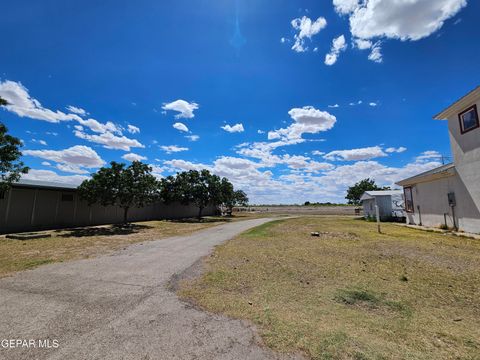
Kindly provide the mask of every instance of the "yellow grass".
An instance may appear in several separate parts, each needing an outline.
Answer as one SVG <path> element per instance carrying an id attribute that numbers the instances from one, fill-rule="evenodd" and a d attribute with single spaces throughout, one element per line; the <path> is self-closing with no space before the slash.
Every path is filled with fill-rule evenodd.
<path id="1" fill-rule="evenodd" d="M 301 351 L 309 358 L 320 359 L 480 359 L 480 241 L 410 229 L 388 224 L 383 225 L 384 234 L 376 234 L 376 224 L 348 218 L 330 217 L 311 217 L 279 221 L 261 226 L 217 248 L 213 256 L 208 258 L 204 275 L 199 279 L 181 284 L 180 295 L 211 311 L 254 321 L 266 345 L 281 352 Z M 321 237 L 309 236 L 312 231 L 320 231 Z"/>
<path id="2" fill-rule="evenodd" d="M 130 244 L 180 235 L 184 235 L 229 221 L 237 221 L 248 217 L 248 215 L 240 215 L 233 218 L 207 217 L 200 221 L 195 219 L 180 221 L 153 221 L 136 223 L 127 228 L 113 225 L 78 228 L 74 229 L 51 231 L 46 231 L 41 233 L 51 234 L 52 238 L 43 238 L 26 241 L 6 239 L 5 236 L 0 236 L 0 278 L 14 272 L 33 268 L 43 264 L 90 257 L 108 253 L 126 246 Z"/>

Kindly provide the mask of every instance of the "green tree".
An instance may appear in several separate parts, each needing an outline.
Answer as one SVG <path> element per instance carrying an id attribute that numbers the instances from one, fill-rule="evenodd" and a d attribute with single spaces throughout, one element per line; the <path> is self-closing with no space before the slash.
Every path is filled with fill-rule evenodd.
<path id="1" fill-rule="evenodd" d="M 346 200 L 347 198 L 349 204 L 358 205 L 360 204 L 360 199 L 364 192 L 368 191 L 389 190 L 389 187 L 378 187 L 373 179 L 365 178 L 367 179 L 362 180 L 354 185 L 348 188 L 347 193 Z"/>
<path id="2" fill-rule="evenodd" d="M 162 180 L 161 184 L 162 190 L 162 199 L 167 203 L 174 201 L 178 201 L 184 205 L 193 204 L 199 208 L 198 216 L 199 220 L 202 216 L 203 210 L 209 205 L 218 205 L 222 204 L 221 181 L 217 175 L 212 174 L 206 169 L 200 171 L 194 170 L 179 173 L 174 177 L 170 176 Z"/>
<path id="3" fill-rule="evenodd" d="M 233 210 L 233 207 L 238 206 L 246 206 L 248 203 L 248 198 L 245 192 L 241 190 L 237 190 L 235 191 L 234 187 L 227 178 L 222 178 L 221 183 L 221 193 L 222 205 L 226 208 L 228 213 L 231 214 Z"/>
<path id="4" fill-rule="evenodd" d="M 8 134 L 8 129 L 4 124 L 0 122 L 0 193 L 7 191 L 11 184 L 18 181 L 22 174 L 26 174 L 28 172 L 29 168 L 25 166 L 23 162 L 20 161 L 21 155 L 20 149 L 22 145 L 21 140 Z M 0 106 L 4 106 L 9 105 L 7 101 L 0 97 Z"/>
<path id="5" fill-rule="evenodd" d="M 124 215 L 123 219 L 124 223 L 128 223 L 128 211 L 133 207 L 142 207 L 152 203 L 159 198 L 159 183 L 155 177 L 151 174 L 152 168 L 138 161 L 134 161 L 129 167 L 121 163 L 111 162 L 109 167 L 103 167 L 93 174 L 91 179 L 84 181 L 78 188 L 80 196 L 90 204 L 99 203 L 103 206 L 115 205 L 121 207 L 124 211 Z"/>

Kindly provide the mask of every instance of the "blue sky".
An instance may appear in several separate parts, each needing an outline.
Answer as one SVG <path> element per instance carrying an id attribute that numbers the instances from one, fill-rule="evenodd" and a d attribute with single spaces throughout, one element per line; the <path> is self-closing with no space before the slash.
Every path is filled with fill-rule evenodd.
<path id="1" fill-rule="evenodd" d="M 74 183 L 79 183 L 100 166 L 113 160 L 127 162 L 135 158 L 151 164 L 158 177 L 178 171 L 205 167 L 232 180 L 237 187 L 245 189 L 254 203 L 300 203 L 306 201 L 343 201 L 347 185 L 369 176 L 384 186 L 439 165 L 439 155 L 450 156 L 447 122 L 432 120 L 432 116 L 477 85 L 480 51 L 478 19 L 480 4 L 471 0 L 369 0 L 295 1 L 291 0 L 105 1 L 72 2 L 51 0 L 4 2 L 0 16 L 2 47 L 0 61 L 0 95 L 12 104 L 0 112 L 0 118 L 14 134 L 24 140 L 24 160 L 32 169 L 27 178 Z"/>

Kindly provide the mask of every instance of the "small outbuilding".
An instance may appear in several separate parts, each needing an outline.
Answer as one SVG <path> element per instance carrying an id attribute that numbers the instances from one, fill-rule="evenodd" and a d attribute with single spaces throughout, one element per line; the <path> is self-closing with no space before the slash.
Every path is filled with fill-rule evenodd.
<path id="1" fill-rule="evenodd" d="M 379 209 L 380 220 L 384 221 L 392 219 L 405 218 L 404 207 L 404 199 L 402 190 L 384 190 L 382 191 L 366 191 L 362 196 L 360 200 L 364 210 L 364 216 L 367 218 L 376 218 L 376 211 L 375 206 L 377 205 Z"/>

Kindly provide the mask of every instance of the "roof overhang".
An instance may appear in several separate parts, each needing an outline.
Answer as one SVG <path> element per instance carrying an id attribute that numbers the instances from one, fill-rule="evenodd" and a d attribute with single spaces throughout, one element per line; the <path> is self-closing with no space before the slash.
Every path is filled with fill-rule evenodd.
<path id="1" fill-rule="evenodd" d="M 454 164 L 448 164 L 432 170 L 426 172 L 406 179 L 398 182 L 396 184 L 403 187 L 407 187 L 415 184 L 429 182 L 448 177 L 455 176 L 456 172 Z"/>
<path id="2" fill-rule="evenodd" d="M 480 99 L 480 85 L 473 90 L 458 100 L 438 114 L 434 116 L 434 120 L 445 120 L 460 113 L 460 112 L 473 104 Z"/>

